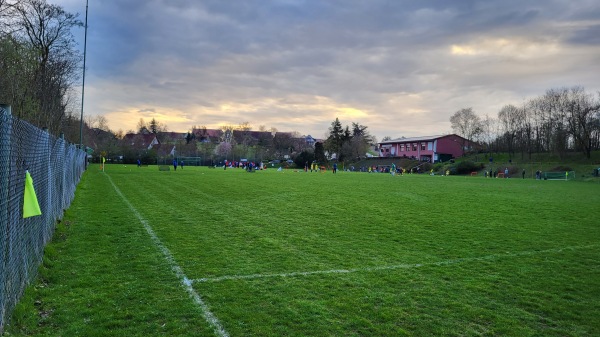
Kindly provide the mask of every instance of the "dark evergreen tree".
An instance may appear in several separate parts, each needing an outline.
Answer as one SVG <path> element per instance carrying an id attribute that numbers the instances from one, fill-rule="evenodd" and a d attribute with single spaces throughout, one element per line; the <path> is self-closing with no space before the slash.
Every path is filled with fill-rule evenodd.
<path id="1" fill-rule="evenodd" d="M 150 130 L 153 134 L 157 134 L 158 130 L 158 122 L 153 118 L 150 122 L 149 124 Z"/>
<path id="2" fill-rule="evenodd" d="M 325 157 L 325 152 L 323 144 L 320 142 L 316 142 L 315 145 L 315 150 L 314 155 L 315 159 L 318 163 L 323 164 L 327 162 L 326 155 Z"/>
<path id="3" fill-rule="evenodd" d="M 341 123 L 337 117 L 332 123 L 329 129 L 329 135 L 324 145 L 325 149 L 329 152 L 330 156 L 339 153 L 340 150 L 344 141 L 344 135 L 345 137 L 344 129 Z"/>

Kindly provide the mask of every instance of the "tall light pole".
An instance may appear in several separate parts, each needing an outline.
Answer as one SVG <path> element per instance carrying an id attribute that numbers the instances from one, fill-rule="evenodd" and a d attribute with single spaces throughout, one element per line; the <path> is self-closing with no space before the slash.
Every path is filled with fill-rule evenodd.
<path id="1" fill-rule="evenodd" d="M 83 147 L 83 122 L 84 102 L 84 94 L 85 82 L 86 62 L 86 58 L 87 36 L 87 31 L 88 23 L 87 25 L 88 17 L 88 0 L 86 0 L 86 9 L 84 35 L 84 49 L 83 68 L 83 72 L 82 93 L 81 104 L 80 127 L 80 149 L 84 148 Z"/>

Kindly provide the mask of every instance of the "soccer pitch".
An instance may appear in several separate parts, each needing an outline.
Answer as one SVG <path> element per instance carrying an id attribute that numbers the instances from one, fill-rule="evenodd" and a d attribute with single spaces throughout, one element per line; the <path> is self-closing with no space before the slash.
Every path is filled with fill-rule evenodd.
<path id="1" fill-rule="evenodd" d="M 438 335 L 489 336 L 600 336 L 600 186 L 592 183 L 473 177 L 375 174 L 340 172 L 336 174 L 268 170 L 249 174 L 240 169 L 186 167 L 182 170 L 162 172 L 155 167 L 108 165 L 104 174 L 93 165 L 84 176 L 62 229 L 58 230 L 41 274 L 42 284 L 30 289 L 15 314 L 11 334 L 238 336 L 420 336 Z M 30 318 L 33 307 L 49 313 L 42 318 Z"/>

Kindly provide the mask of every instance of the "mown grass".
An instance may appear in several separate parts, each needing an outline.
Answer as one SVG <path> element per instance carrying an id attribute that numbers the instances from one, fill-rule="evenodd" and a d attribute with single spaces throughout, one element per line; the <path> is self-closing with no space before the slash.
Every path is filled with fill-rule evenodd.
<path id="1" fill-rule="evenodd" d="M 230 336 L 414 336 L 439 335 L 532 336 L 600 336 L 600 229 L 598 225 L 599 185 L 579 182 L 412 175 L 392 177 L 388 174 L 279 172 L 270 170 L 250 174 L 243 171 L 187 167 L 182 171 L 159 172 L 155 167 L 108 166 L 105 174 L 92 167 L 84 176 L 74 203 L 47 249 L 39 283 L 29 288 L 13 316 L 7 335 L 116 335 L 140 336 L 149 335 L 214 336 L 214 328 L 203 317 L 203 309 L 194 303 L 156 244 L 110 183 L 111 179 L 168 250 L 224 329 Z"/>

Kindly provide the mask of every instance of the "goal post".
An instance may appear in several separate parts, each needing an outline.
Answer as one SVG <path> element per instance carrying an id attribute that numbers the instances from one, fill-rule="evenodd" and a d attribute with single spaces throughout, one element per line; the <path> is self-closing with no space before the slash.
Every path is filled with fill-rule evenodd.
<path id="1" fill-rule="evenodd" d="M 201 166 L 202 164 L 202 158 L 200 157 L 185 157 L 179 156 L 181 157 L 177 157 L 178 162 L 181 163 L 183 162 L 185 166 Z"/>
<path id="2" fill-rule="evenodd" d="M 174 167 L 175 161 L 178 167 L 193 166 L 202 166 L 202 157 L 182 157 L 164 156 L 166 157 L 161 157 L 157 159 L 157 164 L 160 171 L 168 171 Z"/>
<path id="3" fill-rule="evenodd" d="M 575 179 L 575 171 L 563 171 L 561 172 L 544 172 L 544 180 L 561 180 L 566 181 Z"/>

